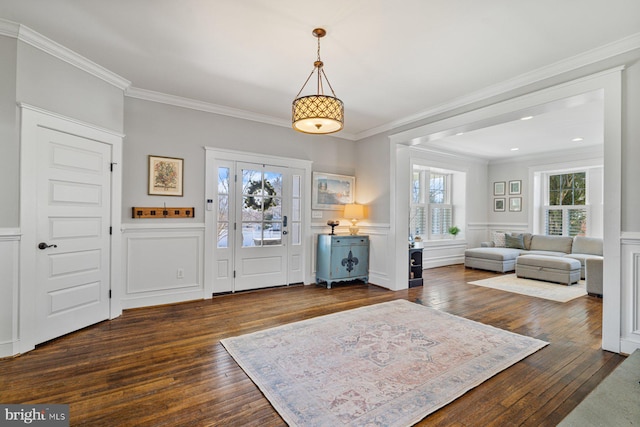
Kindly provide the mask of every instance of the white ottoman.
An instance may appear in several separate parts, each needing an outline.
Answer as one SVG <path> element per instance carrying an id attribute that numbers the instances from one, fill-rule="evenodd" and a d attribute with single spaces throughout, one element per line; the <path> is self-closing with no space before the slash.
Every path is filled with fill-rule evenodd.
<path id="1" fill-rule="evenodd" d="M 570 285 L 579 281 L 581 274 L 581 264 L 579 260 L 563 257 L 536 255 L 520 255 L 516 261 L 516 273 L 517 277 L 540 280 Z"/>

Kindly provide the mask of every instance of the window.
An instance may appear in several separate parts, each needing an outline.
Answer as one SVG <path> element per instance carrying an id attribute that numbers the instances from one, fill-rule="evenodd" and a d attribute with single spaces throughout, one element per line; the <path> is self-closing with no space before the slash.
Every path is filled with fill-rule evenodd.
<path id="1" fill-rule="evenodd" d="M 589 207 L 587 204 L 587 185 L 586 172 L 576 172 L 560 174 L 548 175 L 548 187 L 547 199 L 548 203 L 545 207 L 545 233 L 548 235 L 561 235 L 566 236 L 587 235 L 587 230 Z"/>
<path id="2" fill-rule="evenodd" d="M 421 236 L 429 240 L 441 239 L 448 236 L 448 229 L 453 225 L 453 207 L 451 203 L 451 190 L 452 174 L 441 172 L 416 167 L 413 171 L 412 180 L 411 215 L 410 225 L 412 236 Z"/>
<path id="3" fill-rule="evenodd" d="M 217 193 L 218 199 L 217 228 L 217 248 L 228 248 L 229 242 L 229 199 L 230 195 L 229 191 L 230 185 L 230 169 L 227 167 L 219 167 L 218 172 Z"/>

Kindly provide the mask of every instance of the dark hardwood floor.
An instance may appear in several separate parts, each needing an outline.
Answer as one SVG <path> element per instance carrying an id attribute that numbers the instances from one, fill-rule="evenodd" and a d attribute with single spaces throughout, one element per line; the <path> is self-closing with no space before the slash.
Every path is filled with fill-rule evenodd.
<path id="1" fill-rule="evenodd" d="M 35 350 L 16 358 L 0 360 L 0 403 L 70 403 L 71 425 L 110 426 L 280 426 L 285 424 L 266 399 L 220 344 L 221 339 L 312 317 L 395 299 L 419 300 L 424 305 L 497 327 L 548 341 L 550 345 L 509 368 L 423 420 L 419 425 L 430 426 L 554 426 L 568 413 L 625 358 L 600 349 L 602 300 L 585 296 L 564 304 L 470 285 L 466 282 L 493 276 L 493 273 L 452 266 L 425 270 L 425 286 L 396 292 L 365 284 L 336 285 L 331 289 L 313 285 L 271 289 L 215 297 L 211 300 L 129 310 L 119 318 L 98 324 L 38 346 Z"/>

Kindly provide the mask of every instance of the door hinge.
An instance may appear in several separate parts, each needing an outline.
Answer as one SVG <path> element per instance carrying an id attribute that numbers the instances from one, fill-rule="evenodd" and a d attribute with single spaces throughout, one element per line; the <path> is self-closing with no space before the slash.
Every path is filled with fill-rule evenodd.
<path id="1" fill-rule="evenodd" d="M 112 235 L 112 226 L 110 226 L 109 229 L 109 234 Z"/>
<path id="2" fill-rule="evenodd" d="M 109 299 L 113 298 L 112 297 L 112 290 L 109 290 Z"/>
<path id="3" fill-rule="evenodd" d="M 236 224 L 234 221 L 233 230 L 236 231 L 237 227 L 236 229 Z"/>
<path id="4" fill-rule="evenodd" d="M 236 278 L 236 272 L 234 269 L 233 274 L 233 278 Z"/>
<path id="5" fill-rule="evenodd" d="M 234 182 L 237 182 L 237 174 L 235 174 L 234 177 Z"/>

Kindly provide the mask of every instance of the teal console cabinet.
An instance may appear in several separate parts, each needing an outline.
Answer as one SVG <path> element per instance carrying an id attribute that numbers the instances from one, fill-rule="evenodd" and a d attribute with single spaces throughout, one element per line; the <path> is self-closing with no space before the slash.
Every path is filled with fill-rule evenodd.
<path id="1" fill-rule="evenodd" d="M 329 235 L 323 234 L 318 236 L 316 267 L 316 283 L 326 282 L 329 289 L 334 282 L 341 281 L 362 280 L 367 284 L 369 274 L 368 270 L 369 260 L 369 237 L 361 235 Z"/>

